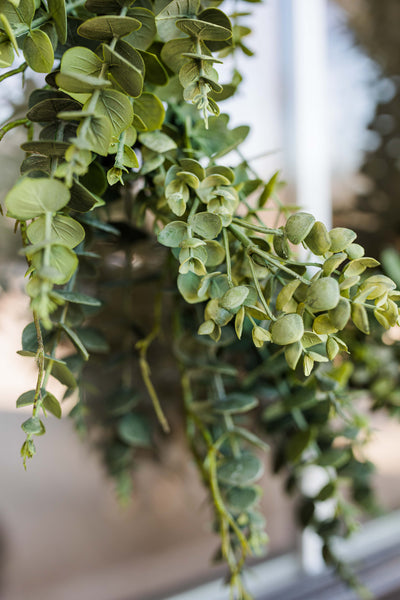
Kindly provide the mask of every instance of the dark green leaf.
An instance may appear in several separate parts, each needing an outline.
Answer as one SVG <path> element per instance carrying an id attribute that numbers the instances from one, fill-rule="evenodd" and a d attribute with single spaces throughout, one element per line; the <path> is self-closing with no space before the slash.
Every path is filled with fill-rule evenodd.
<path id="1" fill-rule="evenodd" d="M 61 406 L 59 402 L 55 396 L 49 392 L 46 392 L 46 393 L 43 399 L 42 406 L 48 411 L 55 416 L 55 417 L 60 419 L 62 415 L 62 411 Z"/>
<path id="2" fill-rule="evenodd" d="M 111 41 L 114 37 L 121 38 L 141 28 L 141 22 L 134 18 L 119 16 L 104 15 L 88 19 L 81 24 L 78 28 L 78 34 L 85 38 L 103 41 Z"/>
<path id="3" fill-rule="evenodd" d="M 222 460 L 217 470 L 217 476 L 219 481 L 224 484 L 234 486 L 246 486 L 254 482 L 260 478 L 263 472 L 263 464 L 258 457 L 250 453 L 243 453 L 239 458 L 229 458 Z"/>
<path id="4" fill-rule="evenodd" d="M 54 51 L 50 40 L 48 36 L 45 32 L 38 29 L 35 29 L 28 33 L 24 39 L 23 48 L 24 57 L 29 66 L 35 71 L 41 73 L 49 73 L 53 67 L 54 59 Z"/>
<path id="5" fill-rule="evenodd" d="M 151 446 L 151 438 L 150 429 L 147 420 L 142 415 L 132 414 L 128 414 L 121 418 L 118 424 L 118 433 L 121 439 L 126 443 L 135 447 L 142 447 L 147 448 Z"/>

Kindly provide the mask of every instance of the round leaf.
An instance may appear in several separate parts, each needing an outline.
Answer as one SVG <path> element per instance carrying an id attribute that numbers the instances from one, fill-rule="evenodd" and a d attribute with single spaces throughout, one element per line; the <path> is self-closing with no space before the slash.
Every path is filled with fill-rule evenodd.
<path id="1" fill-rule="evenodd" d="M 304 326 L 302 318 L 297 314 L 293 313 L 280 316 L 276 321 L 272 323 L 270 331 L 271 332 L 272 340 L 275 344 L 282 345 L 287 345 L 298 341 L 302 338 L 304 331 Z"/>
<path id="2" fill-rule="evenodd" d="M 119 16 L 104 15 L 85 20 L 78 28 L 78 34 L 85 38 L 104 41 L 112 40 L 115 37 L 119 38 L 127 35 L 141 28 L 141 22 L 134 18 Z"/>
<path id="3" fill-rule="evenodd" d="M 233 487 L 229 488 L 226 494 L 226 502 L 230 510 L 234 512 L 241 512 L 249 510 L 257 501 L 259 499 L 260 493 L 256 487 Z"/>
<path id="4" fill-rule="evenodd" d="M 194 232 L 208 240 L 212 240 L 218 236 L 222 229 L 222 224 L 220 216 L 205 212 L 195 214 L 190 223 L 191 226 Z"/>
<path id="5" fill-rule="evenodd" d="M 121 439 L 126 443 L 132 446 L 148 448 L 147 447 L 151 446 L 151 439 L 149 427 L 147 421 L 141 415 L 133 414 L 128 414 L 121 419 L 118 423 L 118 433 Z"/>
<path id="6" fill-rule="evenodd" d="M 74 219 L 70 217 L 62 215 L 57 215 L 52 219 L 51 228 L 51 234 L 50 241 L 53 243 L 62 245 L 72 249 L 79 244 L 84 239 L 85 235 L 84 229 L 80 223 Z M 28 238 L 32 244 L 39 243 L 45 239 L 45 216 L 41 216 L 31 223 L 27 230 L 27 234 Z"/>
<path id="7" fill-rule="evenodd" d="M 68 203 L 70 196 L 68 188 L 58 180 L 45 178 L 25 178 L 16 185 L 7 195 L 5 201 L 8 215 L 17 219 L 23 221 L 37 217 L 46 212 L 55 212 L 61 209 Z"/>
<path id="8" fill-rule="evenodd" d="M 51 277 L 51 281 L 56 284 L 63 284 L 67 283 L 75 271 L 78 265 L 78 259 L 75 253 L 67 247 L 59 245 L 51 245 L 50 260 L 50 266 L 52 274 Z M 32 257 L 32 264 L 35 268 L 40 270 L 42 266 L 42 257 L 40 252 L 34 254 Z"/>
<path id="9" fill-rule="evenodd" d="M 299 212 L 289 217 L 285 226 L 285 230 L 288 238 L 291 243 L 295 244 L 299 244 L 306 238 L 310 231 L 313 226 L 315 219 L 310 213 Z"/>
<path id="10" fill-rule="evenodd" d="M 224 399 L 218 401 L 213 404 L 213 411 L 219 414 L 234 414 L 243 413 L 248 411 L 254 408 L 258 405 L 258 401 L 256 397 L 245 394 L 239 393 L 232 393 L 227 395 Z"/>
<path id="11" fill-rule="evenodd" d="M 47 34 L 39 29 L 36 29 L 29 32 L 24 39 L 23 48 L 24 57 L 29 66 L 35 71 L 41 73 L 49 73 L 53 67 L 54 59 L 54 51 L 50 40 Z"/>
<path id="12" fill-rule="evenodd" d="M 234 486 L 245 486 L 254 482 L 260 478 L 263 472 L 263 464 L 257 456 L 249 453 L 245 453 L 237 458 L 229 458 L 222 461 L 217 470 L 217 476 L 219 481 L 224 484 Z"/>
<path id="13" fill-rule="evenodd" d="M 333 252 L 341 252 L 347 248 L 356 238 L 357 236 L 355 232 L 347 228 L 338 227 L 331 230 L 329 234 L 331 240 L 330 251 Z"/>
<path id="14" fill-rule="evenodd" d="M 328 230 L 322 222 L 316 221 L 313 225 L 309 233 L 304 240 L 306 244 L 313 254 L 318 255 L 323 255 L 330 249 L 331 241 Z"/>
<path id="15" fill-rule="evenodd" d="M 314 311 L 326 311 L 336 307 L 340 298 L 340 291 L 338 282 L 334 279 L 330 277 L 322 278 L 315 281 L 310 285 L 307 295 L 306 300 L 307 305 Z"/>

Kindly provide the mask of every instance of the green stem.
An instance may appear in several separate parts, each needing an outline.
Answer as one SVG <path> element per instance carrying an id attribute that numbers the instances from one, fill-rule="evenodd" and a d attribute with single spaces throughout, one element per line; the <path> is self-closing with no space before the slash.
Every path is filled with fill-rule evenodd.
<path id="1" fill-rule="evenodd" d="M 170 433 L 170 428 L 167 419 L 164 413 L 159 399 L 157 393 L 151 380 L 151 372 L 149 364 L 147 360 L 147 352 L 150 345 L 159 334 L 161 327 L 162 301 L 162 295 L 160 291 L 155 301 L 154 312 L 154 325 L 152 330 L 148 336 L 136 343 L 136 347 L 139 351 L 139 362 L 142 378 L 152 402 L 155 413 L 162 428 L 165 433 Z"/>
<path id="2" fill-rule="evenodd" d="M 185 119 L 184 134 L 185 148 L 184 150 L 187 155 L 188 158 L 193 158 L 193 150 L 190 137 L 191 135 L 191 118 L 188 114 Z"/>
<path id="3" fill-rule="evenodd" d="M 275 321 L 276 319 L 269 307 L 267 302 L 261 289 L 259 281 L 256 274 L 253 262 L 250 256 L 248 256 L 249 263 L 252 274 L 252 276 L 258 295 L 262 305 L 266 313 L 271 320 Z"/>
<path id="4" fill-rule="evenodd" d="M 0 130 L 0 141 L 1 141 L 7 132 L 17 127 L 22 125 L 26 125 L 30 121 L 26 118 L 22 118 L 11 122 L 6 125 L 3 126 Z"/>
<path id="5" fill-rule="evenodd" d="M 234 285 L 232 279 L 232 275 L 231 258 L 229 246 L 228 232 L 227 232 L 226 228 L 223 228 L 223 236 L 225 251 L 226 258 L 227 272 L 228 283 L 230 287 L 234 287 Z"/>
<path id="6" fill-rule="evenodd" d="M 31 31 L 38 28 L 42 25 L 48 21 L 52 19 L 52 15 L 49 13 L 33 20 L 30 26 L 23 23 L 17 25 L 13 28 L 13 32 L 16 38 L 22 37 Z M 77 8 L 84 5 L 87 0 L 76 0 L 76 1 L 66 5 L 66 10 L 67 14 L 68 14 Z M 7 34 L 1 32 L 0 37 L 0 43 L 9 41 Z"/>
<path id="7" fill-rule="evenodd" d="M 233 218 L 232 223 L 236 224 L 244 228 L 245 228 L 256 231 L 261 233 L 270 234 L 281 236 L 283 235 L 283 231 L 279 229 L 268 228 L 260 225 L 256 225 L 243 220 L 244 219 Z"/>
<path id="8" fill-rule="evenodd" d="M 23 72 L 27 69 L 28 66 L 26 62 L 23 62 L 19 67 L 9 71 L 0 76 L 0 82 L 1 82 L 7 78 Z"/>

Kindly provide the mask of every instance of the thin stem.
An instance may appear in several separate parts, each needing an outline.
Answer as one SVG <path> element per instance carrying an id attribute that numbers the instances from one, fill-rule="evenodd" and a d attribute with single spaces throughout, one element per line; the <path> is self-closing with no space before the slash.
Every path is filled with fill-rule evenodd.
<path id="1" fill-rule="evenodd" d="M 189 158 L 193 158 L 193 150 L 190 137 L 191 135 L 191 119 L 189 115 L 185 117 L 184 135 L 185 145 L 185 149 L 184 149 L 187 154 L 188 159 Z"/>
<path id="2" fill-rule="evenodd" d="M 22 118 L 11 122 L 6 125 L 3 126 L 0 130 L 0 141 L 1 141 L 7 132 L 17 127 L 22 125 L 26 125 L 30 121 L 26 118 Z"/>
<path id="3" fill-rule="evenodd" d="M 43 338 L 41 330 L 40 323 L 38 315 L 35 310 L 33 316 L 36 333 L 38 348 L 36 358 L 38 369 L 37 381 L 35 391 L 33 407 L 33 416 L 36 416 L 40 403 L 42 383 L 44 370 L 44 347 Z"/>
<path id="4" fill-rule="evenodd" d="M 271 320 L 275 321 L 276 318 L 271 311 L 265 298 L 263 293 L 258 279 L 255 270 L 253 262 L 250 256 L 248 256 L 249 263 L 252 274 L 252 276 L 258 295 L 262 305 L 266 313 Z"/>
<path id="5" fill-rule="evenodd" d="M 139 351 L 139 362 L 142 378 L 152 402 L 155 413 L 161 426 L 165 433 L 170 433 L 170 428 L 167 419 L 164 413 L 156 391 L 151 380 L 151 371 L 147 359 L 147 352 L 150 345 L 159 334 L 161 327 L 162 295 L 160 291 L 155 302 L 155 306 L 154 310 L 155 314 L 155 320 L 153 328 L 147 337 L 136 343 L 136 347 Z"/>
<path id="6" fill-rule="evenodd" d="M 38 28 L 42 25 L 48 21 L 52 19 L 52 15 L 48 13 L 33 20 L 30 26 L 23 23 L 21 23 L 13 27 L 13 32 L 16 38 L 20 37 L 27 34 L 28 32 Z M 86 0 L 77 0 L 66 5 L 66 10 L 67 14 L 68 14 L 77 8 L 85 4 Z M 0 43 L 8 41 L 8 36 L 4 33 L 0 33 Z"/>
<path id="7" fill-rule="evenodd" d="M 226 258 L 227 272 L 228 283 L 230 287 L 234 286 L 232 279 L 232 275 L 231 258 L 229 246 L 228 232 L 227 232 L 226 228 L 223 228 L 223 238 Z"/>
<path id="8" fill-rule="evenodd" d="M 283 235 L 283 231 L 279 229 L 270 228 L 259 225 L 256 225 L 243 220 L 244 219 L 233 218 L 232 223 L 236 224 L 244 228 L 256 231 L 261 233 L 270 234 L 281 236 Z"/>
<path id="9" fill-rule="evenodd" d="M 1 82 L 7 78 L 23 72 L 27 69 L 28 66 L 26 62 L 24 62 L 18 67 L 7 72 L 0 76 L 0 82 Z"/>

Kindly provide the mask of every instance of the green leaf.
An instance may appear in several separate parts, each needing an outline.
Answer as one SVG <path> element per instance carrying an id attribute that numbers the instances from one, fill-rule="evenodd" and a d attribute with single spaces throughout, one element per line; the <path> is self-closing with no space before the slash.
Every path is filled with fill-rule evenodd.
<path id="1" fill-rule="evenodd" d="M 111 125 L 111 131 L 113 136 L 118 137 L 122 131 L 126 129 L 132 124 L 133 116 L 133 111 L 132 106 L 128 98 L 121 92 L 114 90 L 101 90 L 100 94 L 94 110 L 95 110 L 96 117 L 106 117 Z M 83 106 L 83 110 L 87 109 L 90 103 L 90 100 Z"/>
<path id="2" fill-rule="evenodd" d="M 148 423 L 142 415 L 132 414 L 128 414 L 120 419 L 117 426 L 119 437 L 126 443 L 135 447 L 142 447 L 147 448 L 151 446 L 151 437 Z"/>
<path id="3" fill-rule="evenodd" d="M 311 214 L 302 212 L 297 213 L 289 217 L 285 226 L 285 230 L 288 238 L 293 244 L 300 244 L 307 236 L 310 232 L 315 222 L 315 218 Z"/>
<path id="4" fill-rule="evenodd" d="M 56 29 L 60 44 L 65 44 L 67 37 L 67 25 L 66 4 L 64 0 L 47 0 L 48 9 L 53 19 Z"/>
<path id="5" fill-rule="evenodd" d="M 258 200 L 258 204 L 260 208 L 263 208 L 268 200 L 274 192 L 277 184 L 280 173 L 279 169 L 273 175 L 270 179 L 265 185 L 261 194 Z"/>
<path id="6" fill-rule="evenodd" d="M 58 113 L 62 111 L 79 110 L 80 108 L 80 104 L 74 100 L 69 98 L 47 98 L 35 104 L 26 115 L 29 120 L 35 122 L 53 122 L 57 117 Z"/>
<path id="7" fill-rule="evenodd" d="M 236 414 L 248 412 L 258 406 L 258 401 L 256 397 L 241 393 L 237 392 L 229 394 L 223 399 L 217 401 L 213 403 L 213 411 L 218 414 Z"/>
<path id="8" fill-rule="evenodd" d="M 300 459 L 303 452 L 309 445 L 312 440 L 312 431 L 309 429 L 303 431 L 299 431 L 290 437 L 286 444 L 286 453 L 287 459 L 291 462 L 295 462 Z"/>
<path id="9" fill-rule="evenodd" d="M 336 490 L 334 483 L 330 482 L 324 486 L 315 497 L 315 501 L 320 502 L 322 502 L 332 497 L 334 494 Z"/>
<path id="10" fill-rule="evenodd" d="M 313 329 L 315 333 L 319 335 L 336 333 L 338 330 L 333 324 L 330 320 L 328 314 L 324 313 L 315 318 L 313 324 Z"/>
<path id="11" fill-rule="evenodd" d="M 138 394 L 134 393 L 131 389 L 126 389 L 122 388 L 115 391 L 108 397 L 106 402 L 107 406 L 107 412 L 111 415 L 116 416 L 120 416 L 130 412 L 138 403 L 139 399 Z"/>
<path id="12" fill-rule="evenodd" d="M 140 54 L 144 62 L 145 68 L 145 78 L 148 82 L 156 85 L 161 86 L 165 85 L 168 81 L 168 75 L 166 70 L 156 54 L 140 50 Z"/>
<path id="13" fill-rule="evenodd" d="M 313 225 L 310 232 L 306 237 L 304 241 L 313 254 L 317 255 L 323 255 L 330 249 L 331 241 L 328 230 L 322 222 L 316 221 Z"/>
<path id="14" fill-rule="evenodd" d="M 331 322 L 338 330 L 342 330 L 346 325 L 350 317 L 351 312 L 351 308 L 350 303 L 346 298 L 340 298 L 340 299 L 336 307 L 330 310 L 328 314 Z"/>
<path id="15" fill-rule="evenodd" d="M 130 52 L 131 56 L 135 52 L 134 64 L 132 64 L 131 60 L 128 60 L 121 55 L 104 44 L 103 49 L 104 60 L 108 65 L 108 70 L 119 86 L 131 96 L 135 98 L 141 95 L 143 87 L 143 81 L 144 63 L 140 55 L 133 47 Z"/>
<path id="16" fill-rule="evenodd" d="M 99 330 L 91 327 L 76 327 L 76 332 L 84 345 L 87 349 L 90 352 L 103 354 L 109 352 L 109 346 L 106 340 Z"/>
<path id="17" fill-rule="evenodd" d="M 229 115 L 222 114 L 218 116 L 209 118 L 209 128 L 206 129 L 203 121 L 198 121 L 193 128 L 193 132 L 196 142 L 207 156 L 215 158 L 219 158 L 227 154 L 241 144 L 246 138 L 250 130 L 249 126 L 240 126 L 230 130 L 228 127 Z"/>
<path id="18" fill-rule="evenodd" d="M 306 298 L 307 305 L 315 312 L 322 311 L 326 311 L 336 307 L 340 298 L 340 292 L 339 285 L 336 279 L 329 277 L 325 277 L 314 281 L 310 286 Z"/>
<path id="19" fill-rule="evenodd" d="M 71 198 L 70 196 L 69 208 L 78 212 L 87 212 L 98 206 L 100 206 L 104 204 L 100 197 L 90 191 L 83 185 L 78 180 L 74 180 L 70 189 Z"/>
<path id="20" fill-rule="evenodd" d="M 140 7 L 134 7 L 128 10 L 128 16 L 137 19 L 141 24 L 141 28 L 128 36 L 127 35 L 126 41 L 139 50 L 146 50 L 152 43 L 157 33 L 157 29 L 155 23 L 155 18 L 153 12 L 152 12 L 146 8 Z"/>
<path id="21" fill-rule="evenodd" d="M 50 279 L 52 283 L 61 285 L 66 283 L 70 280 L 78 265 L 78 259 L 75 253 L 67 247 L 59 245 L 53 245 L 50 247 L 49 266 L 51 270 L 51 275 Z M 42 252 L 34 253 L 31 258 L 32 266 L 40 271 L 42 264 Z"/>
<path id="22" fill-rule="evenodd" d="M 337 355 L 339 353 L 340 349 L 339 345 L 333 336 L 329 336 L 326 345 L 326 350 L 329 360 L 334 360 L 334 359 Z"/>
<path id="23" fill-rule="evenodd" d="M 14 51 L 12 42 L 7 41 L 0 43 L 0 68 L 4 68 L 8 67 L 12 65 L 14 61 Z"/>
<path id="24" fill-rule="evenodd" d="M 89 76 L 96 78 L 100 75 L 103 63 L 99 57 L 91 50 L 87 48 L 79 46 L 70 48 L 64 53 L 61 60 L 60 69 L 62 73 L 70 75 Z"/>
<path id="25" fill-rule="evenodd" d="M 360 304 L 353 303 L 351 307 L 351 318 L 353 322 L 358 329 L 364 333 L 368 335 L 370 331 L 368 316 L 367 312 L 364 306 Z"/>
<path id="26" fill-rule="evenodd" d="M 165 109 L 160 99 L 152 93 L 144 92 L 141 96 L 134 101 L 134 115 L 139 117 L 146 127 L 146 131 L 150 132 L 161 128 L 165 117 Z M 142 128 L 138 126 L 137 129 L 141 130 Z"/>
<path id="27" fill-rule="evenodd" d="M 178 248 L 187 235 L 187 224 L 183 221 L 174 221 L 169 223 L 162 229 L 158 235 L 158 240 L 162 245 L 173 248 Z"/>
<path id="28" fill-rule="evenodd" d="M 163 46 L 161 52 L 161 57 L 163 61 L 173 72 L 178 73 L 185 63 L 187 63 L 187 58 L 185 55 L 192 52 L 195 48 L 195 44 L 193 40 L 189 38 L 182 38 L 178 39 L 173 39 L 166 42 Z"/>
<path id="29" fill-rule="evenodd" d="M 193 218 L 191 219 L 190 224 L 194 232 L 203 237 L 204 239 L 211 240 L 218 236 L 222 229 L 222 224 L 220 216 L 205 212 L 195 214 Z"/>
<path id="30" fill-rule="evenodd" d="M 205 264 L 206 267 L 215 267 L 219 265 L 224 261 L 225 257 L 225 250 L 221 244 L 213 240 L 207 240 L 206 244 L 207 258 Z"/>
<path id="31" fill-rule="evenodd" d="M 191 272 L 186 273 L 178 275 L 177 284 L 179 290 L 184 299 L 190 304 L 197 303 L 204 301 L 208 297 L 205 294 L 200 296 L 198 294 L 201 284 L 202 278 L 198 276 Z"/>
<path id="32" fill-rule="evenodd" d="M 339 468 L 348 462 L 350 458 L 350 454 L 349 450 L 345 449 L 337 448 L 331 448 L 323 452 L 316 458 L 316 463 L 321 466 Z"/>
<path id="33" fill-rule="evenodd" d="M 66 334 L 82 355 L 82 357 L 86 362 L 89 358 L 89 354 L 78 334 L 72 329 L 67 325 L 63 323 L 59 323 L 61 328 Z"/>
<path id="34" fill-rule="evenodd" d="M 35 140 L 37 141 L 27 142 L 21 144 L 21 149 L 29 153 L 37 153 L 54 158 L 57 157 L 63 157 L 70 146 L 71 145 L 65 142 L 60 142 L 45 140 Z"/>
<path id="35" fill-rule="evenodd" d="M 176 26 L 182 31 L 192 37 L 195 38 L 206 41 L 224 41 L 232 37 L 232 33 L 230 30 L 220 26 L 197 19 L 185 19 L 176 20 Z"/>
<path id="36" fill-rule="evenodd" d="M 99 89 L 103 89 L 111 86 L 111 80 L 101 78 L 75 72 L 74 74 L 60 72 L 55 75 L 56 84 L 62 89 L 71 93 L 82 94 L 93 93 L 94 90 Z"/>
<path id="37" fill-rule="evenodd" d="M 243 453 L 239 458 L 229 458 L 222 460 L 217 469 L 217 476 L 220 483 L 232 486 L 246 486 L 254 482 L 260 478 L 263 472 L 263 464 L 258 457 L 250 453 Z"/>
<path id="38" fill-rule="evenodd" d="M 78 34 L 85 38 L 103 41 L 111 41 L 114 37 L 121 38 L 141 28 L 141 22 L 134 18 L 119 16 L 104 15 L 88 19 L 81 24 L 78 28 Z"/>
<path id="39" fill-rule="evenodd" d="M 25 392 L 19 396 L 16 402 L 16 407 L 18 408 L 31 405 L 34 403 L 34 399 L 36 391 L 34 390 L 30 390 L 26 392 Z"/>
<path id="40" fill-rule="evenodd" d="M 89 306 L 98 307 L 102 305 L 102 303 L 99 299 L 89 296 L 85 294 L 76 292 L 72 292 L 65 290 L 57 290 L 57 295 L 64 299 L 67 302 Z"/>
<path id="41" fill-rule="evenodd" d="M 23 48 L 24 57 L 29 66 L 35 71 L 41 73 L 49 73 L 53 67 L 54 59 L 54 51 L 50 39 L 46 33 L 38 29 L 29 32 L 24 39 Z"/>
<path id="42" fill-rule="evenodd" d="M 338 227 L 331 230 L 329 234 L 331 240 L 330 251 L 333 252 L 341 252 L 347 248 L 356 238 L 357 236 L 355 232 L 349 229 L 345 228 Z"/>
<path id="43" fill-rule="evenodd" d="M 195 17 L 198 12 L 200 4 L 200 0 L 172 0 L 156 15 L 157 31 L 160 39 L 164 42 L 179 36 L 180 32 L 176 28 L 175 24 L 178 19 Z"/>
<path id="44" fill-rule="evenodd" d="M 237 309 L 243 305 L 249 293 L 249 288 L 243 285 L 242 286 L 238 286 L 228 289 L 222 297 L 220 302 L 222 307 L 229 311 Z"/>
<path id="45" fill-rule="evenodd" d="M 347 257 L 345 253 L 339 253 L 337 254 L 332 256 L 325 260 L 323 267 L 323 274 L 326 276 L 332 274 L 340 265 Z"/>
<path id="46" fill-rule="evenodd" d="M 18 56 L 19 54 L 18 49 L 18 45 L 12 28 L 10 23 L 7 17 L 4 13 L 0 12 L 0 22 L 2 25 L 1 29 L 2 28 L 5 32 L 10 42 L 14 48 Z M 8 45 L 6 55 L 8 58 L 10 49 Z"/>
<path id="47" fill-rule="evenodd" d="M 296 290 L 300 284 L 300 280 L 296 279 L 293 279 L 282 288 L 277 297 L 276 302 L 276 306 L 277 310 L 283 310 L 286 305 L 291 301 Z"/>
<path id="48" fill-rule="evenodd" d="M 22 423 L 21 427 L 26 434 L 29 435 L 40 435 L 42 432 L 42 424 L 39 418 L 37 417 L 31 417 Z"/>
<path id="49" fill-rule="evenodd" d="M 302 338 L 304 331 L 304 326 L 303 321 L 300 315 L 293 313 L 279 316 L 278 319 L 272 323 L 270 330 L 273 343 L 280 345 L 287 345 L 298 341 Z"/>
<path id="50" fill-rule="evenodd" d="M 67 366 L 68 365 L 58 362 L 54 361 L 51 372 L 51 375 L 57 379 L 61 383 L 69 388 L 74 389 L 77 387 L 77 382 L 73 374 Z"/>
<path id="51" fill-rule="evenodd" d="M 226 496 L 226 501 L 228 508 L 232 511 L 236 513 L 247 511 L 257 502 L 260 496 L 260 490 L 255 487 L 232 487 L 227 490 Z"/>
<path id="52" fill-rule="evenodd" d="M 292 370 L 295 370 L 303 351 L 302 344 L 298 341 L 288 345 L 285 349 L 285 359 L 287 363 Z"/>
<path id="53" fill-rule="evenodd" d="M 167 135 L 159 131 L 153 131 L 155 132 L 143 133 L 139 135 L 139 141 L 145 146 L 156 152 L 161 153 L 167 152 L 176 149 L 177 147 L 176 143 Z"/>
<path id="54" fill-rule="evenodd" d="M 363 257 L 361 258 L 352 260 L 344 267 L 343 272 L 346 277 L 350 277 L 359 275 L 363 273 L 367 268 L 373 268 L 378 267 L 380 263 L 376 260 L 372 258 L 368 257 Z"/>
<path id="55" fill-rule="evenodd" d="M 85 129 L 85 135 L 81 143 L 85 148 L 107 157 L 112 135 L 112 126 L 110 120 L 106 117 L 102 115 L 97 115 L 90 118 L 89 128 Z M 78 135 L 82 132 L 83 123 L 81 123 L 77 130 Z"/>
<path id="56" fill-rule="evenodd" d="M 63 208 L 68 203 L 70 196 L 68 188 L 61 182 L 54 179 L 42 178 L 24 178 L 12 188 L 5 198 L 5 202 L 7 210 L 7 215 L 22 221 L 41 216 L 44 212 L 56 212 Z"/>
<path id="57" fill-rule="evenodd" d="M 55 396 L 49 392 L 46 392 L 46 393 L 43 399 L 42 406 L 57 418 L 60 419 L 62 415 L 62 411 L 61 406 L 59 402 Z"/>
<path id="58" fill-rule="evenodd" d="M 85 231 L 81 224 L 74 219 L 70 217 L 62 215 L 57 215 L 52 218 L 51 225 L 51 235 L 50 239 L 51 243 L 59 244 L 69 248 L 73 248 L 83 241 L 85 235 Z M 29 241 L 33 244 L 39 243 L 43 240 L 45 240 L 45 220 L 46 220 L 45 216 L 41 216 L 31 223 L 27 229 L 27 234 Z"/>
<path id="59" fill-rule="evenodd" d="M 14 0 L 14 6 L 18 15 L 22 22 L 29 26 L 30 26 L 34 17 L 35 11 L 38 7 L 38 3 L 33 0 L 18 0 L 20 1 Z"/>

